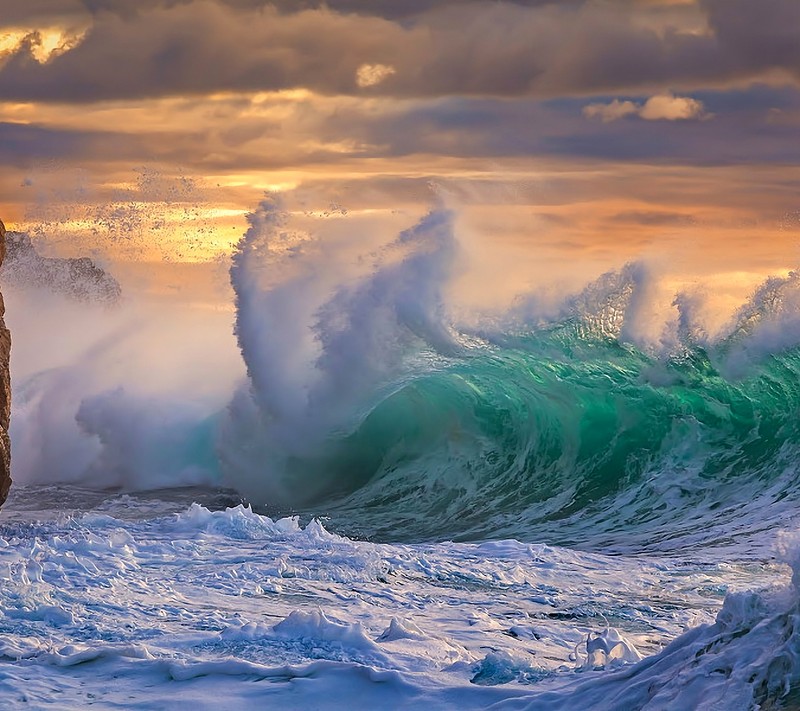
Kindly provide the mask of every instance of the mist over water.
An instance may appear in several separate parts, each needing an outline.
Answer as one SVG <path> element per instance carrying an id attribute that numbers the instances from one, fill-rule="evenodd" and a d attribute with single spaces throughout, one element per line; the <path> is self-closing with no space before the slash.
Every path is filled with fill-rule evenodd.
<path id="1" fill-rule="evenodd" d="M 12 288 L 7 295 L 10 325 L 14 331 L 14 475 L 17 486 L 56 483 L 134 491 L 196 485 L 232 487 L 258 505 L 328 515 L 340 530 L 372 536 L 409 539 L 510 537 L 642 549 L 748 540 L 771 522 L 789 520 L 800 491 L 795 484 L 800 326 L 800 282 L 796 274 L 768 279 L 722 330 L 703 322 L 709 303 L 697 292 L 671 294 L 664 319 L 663 284 L 645 263 L 631 263 L 600 276 L 578 293 L 545 300 L 540 294 L 523 295 L 502 311 L 467 313 L 453 299 L 453 284 L 470 268 L 459 239 L 459 209 L 443 202 L 398 235 L 351 233 L 302 219 L 271 195 L 254 212 L 230 262 L 230 292 L 220 291 L 218 304 L 177 297 L 167 290 L 124 289 L 124 302 L 115 308 L 75 303 L 36 288 Z"/>
<path id="2" fill-rule="evenodd" d="M 100 489 L 111 488 L 138 490 L 193 484 L 219 485 L 212 424 L 244 372 L 231 333 L 231 313 L 129 292 L 117 307 L 77 303 L 40 290 L 5 289 L 9 325 L 15 330 L 12 366 L 14 409 L 12 428 L 15 485 L 67 483 Z"/>

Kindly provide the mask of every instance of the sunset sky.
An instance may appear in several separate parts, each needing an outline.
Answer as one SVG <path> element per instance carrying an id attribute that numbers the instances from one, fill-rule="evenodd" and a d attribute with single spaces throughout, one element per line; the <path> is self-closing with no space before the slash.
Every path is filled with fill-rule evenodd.
<path id="1" fill-rule="evenodd" d="M 800 260 L 800 1 L 783 0 L 328 0 L 0 0 L 0 215 L 12 229 L 30 229 L 55 251 L 76 251 L 73 241 L 83 234 L 81 249 L 146 260 L 201 261 L 228 251 L 244 229 L 244 217 L 268 190 L 286 192 L 297 209 L 400 230 L 427 209 L 437 191 L 459 205 L 478 263 L 501 262 L 500 252 L 544 274 L 548 265 L 582 264 L 589 273 L 637 258 L 656 260 L 683 274 L 759 275 L 793 268 Z"/>

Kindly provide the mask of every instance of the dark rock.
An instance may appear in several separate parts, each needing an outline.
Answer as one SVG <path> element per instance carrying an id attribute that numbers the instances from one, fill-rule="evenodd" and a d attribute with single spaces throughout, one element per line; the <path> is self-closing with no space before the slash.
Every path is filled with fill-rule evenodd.
<path id="1" fill-rule="evenodd" d="M 112 305 L 117 303 L 121 296 L 121 287 L 115 278 L 96 265 L 90 258 L 49 258 L 41 256 L 36 250 L 28 234 L 9 231 L 6 236 L 6 259 L 0 270 L 0 282 L 5 285 L 21 288 L 40 288 L 64 295 L 74 300 Z"/>
<path id="2" fill-rule="evenodd" d="M 11 404 L 10 371 L 10 360 L 11 338 L 3 320 L 5 309 L 2 294 L 0 294 L 0 505 L 5 501 L 11 484 L 10 463 L 10 441 L 8 433 L 9 429 Z M 0 268 L 6 255 L 6 229 L 0 220 Z"/>

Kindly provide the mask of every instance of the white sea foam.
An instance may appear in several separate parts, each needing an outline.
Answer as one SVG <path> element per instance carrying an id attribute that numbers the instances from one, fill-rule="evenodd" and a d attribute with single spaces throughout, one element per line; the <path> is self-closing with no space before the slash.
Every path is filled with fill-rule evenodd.
<path id="1" fill-rule="evenodd" d="M 16 524 L 14 497 L 4 511 L 0 563 L 4 584 L 0 590 L 0 694 L 7 709 L 59 703 L 59 708 L 77 708 L 92 700 L 100 709 L 133 700 L 147 708 L 214 708 L 221 697 L 232 710 L 265 703 L 324 708 L 402 708 L 418 703 L 433 708 L 568 708 L 617 709 L 716 708 L 722 702 L 744 709 L 764 698 L 778 698 L 797 681 L 797 593 L 789 586 L 787 569 L 777 565 L 718 563 L 601 555 L 509 541 L 470 544 L 380 545 L 332 535 L 317 521 L 304 526 L 295 518 L 273 520 L 242 506 L 215 512 L 196 504 L 177 513 L 156 518 L 119 519 L 114 513 L 131 514 L 131 497 L 120 497 L 82 515 Z M 796 545 L 790 535 L 781 542 L 782 558 L 796 563 Z M 744 590 L 772 585 L 765 593 Z"/>

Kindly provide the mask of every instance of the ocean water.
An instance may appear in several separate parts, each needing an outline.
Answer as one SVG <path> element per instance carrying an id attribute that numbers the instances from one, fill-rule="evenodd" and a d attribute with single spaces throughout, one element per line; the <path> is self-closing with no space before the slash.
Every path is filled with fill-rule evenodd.
<path id="1" fill-rule="evenodd" d="M 634 262 L 555 302 L 524 296 L 510 308 L 465 321 L 454 318 L 448 290 L 460 263 L 454 212 L 437 207 L 413 227 L 354 260 L 351 250 L 294 227 L 291 214 L 270 197 L 254 213 L 230 265 L 231 311 L 129 304 L 114 312 L 22 288 L 6 296 L 15 340 L 13 448 L 16 485 L 0 516 L 0 694 L 4 708 L 237 708 L 788 709 L 800 706 L 800 540 L 797 536 L 800 384 L 800 276 L 768 278 L 723 328 L 709 334 L 698 294 L 674 294 L 673 316 L 654 333 L 648 318 L 653 289 L 648 269 Z M 48 305 L 40 324 L 23 314 Z M 43 337 L 61 345 L 43 352 Z"/>

